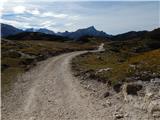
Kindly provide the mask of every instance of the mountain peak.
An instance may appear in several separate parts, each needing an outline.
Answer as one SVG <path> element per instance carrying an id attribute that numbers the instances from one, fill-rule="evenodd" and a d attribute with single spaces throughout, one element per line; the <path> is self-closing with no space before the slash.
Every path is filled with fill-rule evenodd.
<path id="1" fill-rule="evenodd" d="M 91 26 L 86 29 L 91 29 L 96 30 L 94 26 Z"/>
<path id="2" fill-rule="evenodd" d="M 109 37 L 109 35 L 102 31 L 100 31 L 96 30 L 94 26 L 90 26 L 88 27 L 76 30 L 75 32 L 70 32 L 66 31 L 64 32 L 53 33 L 55 32 L 46 28 L 32 28 L 24 29 L 26 30 L 22 31 L 23 30 L 14 32 L 15 31 L 14 29 L 12 33 L 8 33 L 8 30 L 9 32 L 11 28 L 9 27 L 10 28 L 5 31 L 7 35 L 12 35 L 18 32 L 37 32 L 53 35 L 58 35 L 67 37 L 72 39 L 77 40 L 81 37 L 85 36 L 89 36 L 102 37 Z M 4 28 L 3 26 L 5 25 L 1 26 Z M 6 30 L 6 27 L 5 28 Z M 3 30 L 4 32 L 4 29 Z"/>
<path id="3" fill-rule="evenodd" d="M 106 32 L 96 30 L 94 26 L 89 26 L 91 27 L 80 29 L 79 29 L 76 31 L 69 34 L 68 33 L 68 37 L 73 39 L 77 40 L 81 37 L 85 36 L 89 36 L 102 37 L 106 37 L 110 36 L 105 33 Z"/>

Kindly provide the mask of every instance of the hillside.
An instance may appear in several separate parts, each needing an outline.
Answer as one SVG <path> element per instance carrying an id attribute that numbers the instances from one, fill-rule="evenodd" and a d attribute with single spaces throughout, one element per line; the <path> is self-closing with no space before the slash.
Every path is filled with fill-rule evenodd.
<path id="1" fill-rule="evenodd" d="M 120 83 L 127 82 L 131 82 L 141 79 L 139 80 L 145 81 L 149 81 L 152 79 L 159 78 L 160 76 L 159 70 L 160 62 L 159 64 L 160 54 L 160 38 L 159 40 L 160 33 L 160 29 L 156 29 L 144 35 L 133 39 L 125 40 L 121 41 L 121 39 L 116 41 L 109 41 L 105 43 L 105 52 L 97 53 L 88 53 L 84 55 L 79 56 L 73 60 L 73 69 L 78 72 L 77 73 L 78 77 L 79 75 L 84 77 L 84 79 L 95 79 L 104 83 L 107 83 L 114 86 Z"/>
<path id="2" fill-rule="evenodd" d="M 148 31 L 129 31 L 129 32 L 121 34 L 115 35 L 113 38 L 113 40 L 127 40 L 139 37 L 141 37 L 145 36 L 146 33 L 148 33 Z"/>
<path id="3" fill-rule="evenodd" d="M 124 33 L 112 36 L 112 40 L 116 40 L 121 41 L 130 40 L 136 38 L 158 38 L 159 40 L 160 33 L 159 35 L 160 31 L 160 28 L 158 28 L 152 31 L 131 31 Z"/>
<path id="4" fill-rule="evenodd" d="M 23 32 L 24 31 L 13 26 L 1 23 L 1 36 L 4 37 L 10 35 L 15 35 L 15 34 Z"/>
<path id="5" fill-rule="evenodd" d="M 23 33 L 19 33 L 15 35 L 12 35 L 5 37 L 6 39 L 15 40 L 43 40 L 54 41 L 58 41 L 56 40 L 61 41 L 66 41 L 71 39 L 68 39 L 68 38 L 56 35 L 52 35 L 39 32 L 21 32 Z"/>

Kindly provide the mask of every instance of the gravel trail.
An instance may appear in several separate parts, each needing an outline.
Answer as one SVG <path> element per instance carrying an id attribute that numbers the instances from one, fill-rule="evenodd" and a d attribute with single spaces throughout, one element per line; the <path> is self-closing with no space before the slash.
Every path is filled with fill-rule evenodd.
<path id="1" fill-rule="evenodd" d="M 101 120 L 101 115 L 97 113 L 94 105 L 90 102 L 91 100 L 90 93 L 81 86 L 78 80 L 72 75 L 70 63 L 72 58 L 78 55 L 85 53 L 89 51 L 80 51 L 68 53 L 51 58 L 41 62 L 34 68 L 27 72 L 23 75 L 19 77 L 18 83 L 15 83 L 15 87 L 13 91 L 8 96 L 4 97 L 2 101 L 2 119 L 5 120 L 95 120 Z M 103 48 L 103 44 L 102 44 L 97 51 L 101 51 Z"/>

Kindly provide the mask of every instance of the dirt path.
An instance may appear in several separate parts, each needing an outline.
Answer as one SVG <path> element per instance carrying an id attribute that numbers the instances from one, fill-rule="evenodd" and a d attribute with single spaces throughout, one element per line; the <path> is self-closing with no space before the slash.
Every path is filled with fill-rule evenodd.
<path id="1" fill-rule="evenodd" d="M 42 62 L 36 67 L 23 75 L 23 76 L 19 77 L 19 81 L 15 85 L 14 91 L 2 101 L 2 119 L 7 120 L 65 120 L 69 119 L 74 120 L 85 120 L 100 119 L 99 115 L 96 117 L 96 111 L 93 105 L 90 101 L 90 93 L 80 86 L 79 81 L 72 75 L 71 70 L 70 63 L 72 58 L 76 56 L 88 52 L 86 51 L 75 52 L 69 53 L 54 57 Z M 98 51 L 101 51 L 103 45 L 101 45 Z"/>

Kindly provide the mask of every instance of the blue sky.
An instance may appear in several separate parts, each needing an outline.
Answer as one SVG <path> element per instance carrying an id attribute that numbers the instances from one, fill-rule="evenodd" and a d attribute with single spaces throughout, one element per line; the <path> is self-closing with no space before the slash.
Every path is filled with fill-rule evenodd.
<path id="1" fill-rule="evenodd" d="M 80 28 L 85 28 L 93 25 L 96 29 L 104 31 L 109 34 L 117 34 L 133 30 L 151 30 L 160 26 L 160 2 L 156 1 L 149 2 L 145 1 L 138 2 L 134 1 L 100 1 L 93 1 L 83 2 L 71 1 L 67 2 L 63 1 L 59 2 L 48 0 L 38 0 L 42 2 L 37 2 L 34 0 L 14 0 L 14 2 L 3 0 L 3 4 L 0 10 L 1 12 L 1 17 L 0 22 L 10 24 L 23 29 L 32 27 L 37 28 L 45 27 L 54 31 L 63 31 L 67 30 L 70 31 L 74 31 Z"/>

